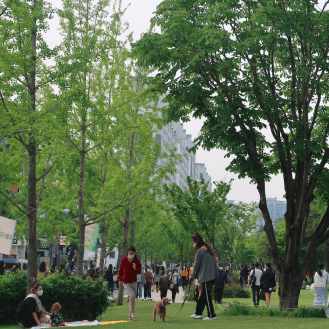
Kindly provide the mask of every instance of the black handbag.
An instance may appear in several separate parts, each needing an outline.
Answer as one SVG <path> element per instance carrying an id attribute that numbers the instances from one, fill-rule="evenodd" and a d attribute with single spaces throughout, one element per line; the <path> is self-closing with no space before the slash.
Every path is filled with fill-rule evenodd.
<path id="1" fill-rule="evenodd" d="M 259 298 L 261 300 L 266 301 L 265 293 L 266 292 L 262 289 L 260 293 Z"/>

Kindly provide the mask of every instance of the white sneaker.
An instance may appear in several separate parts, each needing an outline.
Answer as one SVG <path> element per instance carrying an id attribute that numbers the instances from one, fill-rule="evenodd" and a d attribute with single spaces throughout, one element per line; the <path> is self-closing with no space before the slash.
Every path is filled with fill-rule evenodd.
<path id="1" fill-rule="evenodd" d="M 202 320 L 216 320 L 217 318 L 218 317 L 213 317 L 209 318 L 211 317 L 207 317 Z"/>
<path id="2" fill-rule="evenodd" d="M 192 317 L 190 318 L 198 319 L 202 319 L 202 315 L 198 315 L 194 314 L 190 316 Z"/>

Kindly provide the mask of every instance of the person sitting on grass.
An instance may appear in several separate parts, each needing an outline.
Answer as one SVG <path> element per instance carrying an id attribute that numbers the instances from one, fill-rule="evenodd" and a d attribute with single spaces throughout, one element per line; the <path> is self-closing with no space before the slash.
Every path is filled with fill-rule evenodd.
<path id="1" fill-rule="evenodd" d="M 41 323 L 46 323 L 48 320 L 46 315 L 51 315 L 51 313 L 46 312 L 43 307 L 39 298 L 43 293 L 42 285 L 40 283 L 36 283 L 32 289 L 30 293 L 18 306 L 16 313 L 16 317 L 19 323 L 22 328 L 28 328 L 36 326 L 41 326 Z"/>

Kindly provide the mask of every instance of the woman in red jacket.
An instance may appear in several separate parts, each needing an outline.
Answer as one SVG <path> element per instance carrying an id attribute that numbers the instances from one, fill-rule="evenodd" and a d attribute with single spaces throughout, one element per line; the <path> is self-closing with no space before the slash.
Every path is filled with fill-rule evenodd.
<path id="1" fill-rule="evenodd" d="M 139 259 L 137 259 L 135 247 L 130 247 L 128 250 L 128 256 L 123 258 L 120 263 L 119 276 L 118 281 L 119 279 L 119 287 L 123 283 L 124 287 L 129 299 L 129 320 L 136 321 L 136 318 L 134 312 L 136 293 L 137 295 L 137 275 L 141 273 L 141 264 Z"/>

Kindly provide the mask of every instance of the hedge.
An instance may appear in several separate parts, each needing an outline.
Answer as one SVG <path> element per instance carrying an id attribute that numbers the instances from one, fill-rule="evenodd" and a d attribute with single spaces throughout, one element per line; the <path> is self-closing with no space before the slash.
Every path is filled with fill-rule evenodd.
<path id="1" fill-rule="evenodd" d="M 43 278 L 38 279 L 38 283 L 42 284 L 44 293 L 40 300 L 47 311 L 50 311 L 51 307 L 55 302 L 59 302 L 63 307 L 62 312 L 64 319 L 68 321 L 94 320 L 103 314 L 110 305 L 107 298 L 109 294 L 101 279 L 91 282 L 87 280 L 83 280 L 75 275 L 68 277 L 64 273 L 60 274 L 55 273 Z M 0 293 L 1 297 L 0 304 L 0 323 L 16 323 L 15 312 L 19 303 L 26 297 L 26 284 L 27 276 L 26 272 L 19 271 L 15 274 L 7 273 L 0 278 Z"/>
<path id="2" fill-rule="evenodd" d="M 252 307 L 248 306 L 235 302 L 234 304 L 230 304 L 229 307 L 221 314 L 228 316 L 248 315 L 255 316 L 264 316 L 266 317 L 271 316 L 278 317 L 301 318 L 326 318 L 325 310 L 324 308 L 306 307 L 301 307 L 297 309 L 290 311 L 281 311 L 277 308 L 257 307 Z"/>

